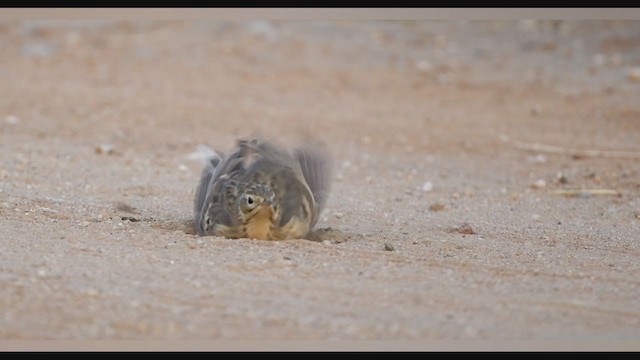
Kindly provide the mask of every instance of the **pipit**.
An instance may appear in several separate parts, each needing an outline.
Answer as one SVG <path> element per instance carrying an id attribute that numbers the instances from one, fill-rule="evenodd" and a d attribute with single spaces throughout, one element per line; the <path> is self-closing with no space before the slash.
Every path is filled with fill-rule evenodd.
<path id="1" fill-rule="evenodd" d="M 317 240 L 313 229 L 326 203 L 329 191 L 330 179 L 330 162 L 326 151 L 321 147 L 310 142 L 295 149 L 291 152 L 271 142 L 256 138 L 237 140 L 235 149 L 227 156 L 213 152 L 207 159 L 195 194 L 194 208 L 196 232 L 201 236 L 211 235 L 229 238 L 248 238 L 266 240 L 304 239 Z"/>

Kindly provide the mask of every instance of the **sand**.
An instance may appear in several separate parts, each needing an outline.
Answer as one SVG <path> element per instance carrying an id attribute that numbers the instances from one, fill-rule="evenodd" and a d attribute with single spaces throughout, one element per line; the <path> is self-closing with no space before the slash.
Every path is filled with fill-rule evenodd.
<path id="1" fill-rule="evenodd" d="M 162 340 L 235 340 L 360 341 L 539 341 L 592 344 L 607 342 L 640 350 L 640 57 L 638 21 L 159 21 L 4 21 L 0 30 L 0 340 Z M 196 236 L 188 226 L 202 163 L 193 155 L 200 143 L 227 152 L 239 138 L 258 133 L 291 145 L 311 133 L 330 147 L 334 168 L 332 191 L 318 226 L 325 241 L 289 240 L 276 242 Z M 583 191 L 570 196 L 556 191 Z"/>

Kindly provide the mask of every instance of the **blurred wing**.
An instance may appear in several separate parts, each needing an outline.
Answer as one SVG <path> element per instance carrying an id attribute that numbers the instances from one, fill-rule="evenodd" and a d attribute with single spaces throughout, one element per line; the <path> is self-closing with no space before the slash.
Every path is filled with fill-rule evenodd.
<path id="1" fill-rule="evenodd" d="M 197 148 L 197 152 L 198 157 L 202 160 L 204 166 L 211 164 L 215 168 L 223 158 L 224 154 L 217 152 L 213 149 L 206 145 L 200 144 Z"/>
<path id="2" fill-rule="evenodd" d="M 320 147 L 312 145 L 304 145 L 295 150 L 295 156 L 299 163 L 305 180 L 316 202 L 316 219 L 324 208 L 330 191 L 331 172 L 330 159 L 327 153 L 323 151 Z"/>
<path id="3" fill-rule="evenodd" d="M 204 145 L 199 145 L 198 151 L 202 158 L 204 165 L 199 183 L 196 189 L 194 204 L 194 210 L 197 223 L 201 217 L 201 213 L 203 210 L 203 206 L 207 196 L 208 190 L 211 184 L 214 173 L 222 158 L 214 151 Z"/>

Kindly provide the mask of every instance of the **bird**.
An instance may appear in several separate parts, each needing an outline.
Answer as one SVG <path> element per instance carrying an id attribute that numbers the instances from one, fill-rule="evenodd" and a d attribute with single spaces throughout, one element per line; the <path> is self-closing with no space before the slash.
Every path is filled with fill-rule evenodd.
<path id="1" fill-rule="evenodd" d="M 198 236 L 218 236 L 232 239 L 245 238 L 265 240 L 305 239 L 319 241 L 318 236 L 313 230 L 326 204 L 330 190 L 331 162 L 327 151 L 316 142 L 306 141 L 291 151 L 273 142 L 260 137 L 236 139 L 235 148 L 227 155 L 206 147 L 208 153 L 195 194 L 194 205 L 194 222 Z"/>

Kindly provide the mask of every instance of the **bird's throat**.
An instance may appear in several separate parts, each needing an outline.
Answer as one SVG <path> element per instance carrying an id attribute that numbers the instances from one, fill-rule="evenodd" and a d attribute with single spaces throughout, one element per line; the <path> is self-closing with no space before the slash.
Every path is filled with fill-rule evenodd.
<path id="1" fill-rule="evenodd" d="M 249 219 L 247 223 L 247 237 L 255 239 L 266 240 L 270 239 L 271 225 L 272 225 L 271 216 L 271 210 L 267 205 L 259 210 L 256 214 Z"/>

